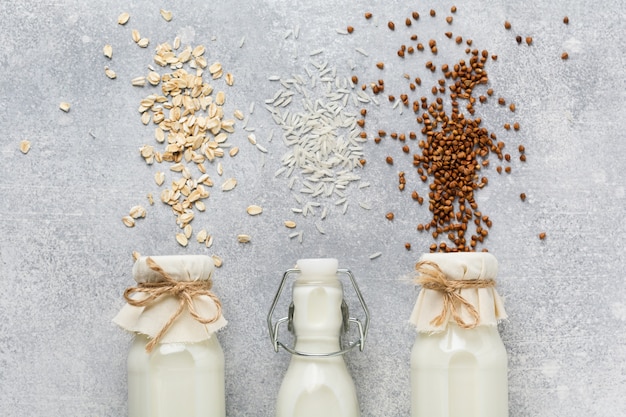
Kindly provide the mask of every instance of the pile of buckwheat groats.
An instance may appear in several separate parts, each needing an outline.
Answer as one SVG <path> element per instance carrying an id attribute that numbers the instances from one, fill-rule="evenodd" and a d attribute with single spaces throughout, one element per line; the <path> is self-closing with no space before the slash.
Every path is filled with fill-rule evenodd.
<path id="1" fill-rule="evenodd" d="M 512 120 L 503 124 L 502 129 L 517 132 L 522 128 L 515 118 L 516 104 L 507 102 L 504 97 L 497 97 L 489 84 L 487 68 L 489 61 L 496 61 L 498 57 L 487 50 L 474 47 L 471 39 L 450 32 L 457 8 L 453 5 L 445 18 L 447 43 L 439 42 L 433 36 L 422 39 L 418 32 L 420 13 L 415 11 L 403 19 L 403 24 L 387 21 L 387 29 L 392 32 L 403 30 L 407 33 L 405 44 L 394 45 L 399 67 L 406 69 L 402 76 L 406 80 L 404 91 L 385 92 L 385 63 L 381 61 L 373 63 L 380 72 L 379 79 L 361 84 L 360 89 L 391 103 L 394 109 L 400 107 L 400 114 L 416 120 L 416 129 L 408 131 L 387 131 L 383 129 L 366 133 L 377 145 L 384 140 L 396 140 L 411 162 L 411 168 L 398 172 L 398 190 L 410 193 L 410 198 L 420 205 L 427 204 L 431 218 L 416 225 L 417 232 L 430 232 L 435 243 L 430 244 L 430 252 L 476 251 L 484 241 L 492 225 L 491 218 L 480 210 L 476 198 L 476 193 L 488 184 L 486 169 L 491 163 L 498 174 L 511 174 L 513 157 L 505 151 L 505 143 L 486 128 L 478 112 L 482 104 L 495 99 L 499 106 L 508 111 Z M 464 56 L 453 63 L 440 62 L 440 48 L 465 45 Z M 418 185 L 409 190 L 406 177 L 413 174 L 428 188 L 418 193 Z M 432 85 L 422 87 L 421 71 L 435 75 L 437 79 Z M 526 148 L 520 143 L 516 149 L 520 163 L 526 161 Z M 367 111 L 363 108 L 359 125 L 364 127 Z M 341 32 L 356 36 L 354 25 Z M 437 12 L 432 8 L 426 18 L 437 18 Z M 365 21 L 372 21 L 373 13 L 364 12 Z M 528 47 L 532 46 L 533 38 L 526 35 L 525 42 Z M 393 158 L 388 155 L 384 157 L 387 164 L 395 164 Z M 386 219 L 393 222 L 394 212 L 387 212 Z M 522 37 L 518 34 L 515 38 L 517 44 L 522 44 Z M 508 20 L 504 26 L 506 31 L 512 29 Z M 540 232 L 538 237 L 545 240 L 546 232 Z M 523 192 L 519 198 L 524 202 L 527 196 Z M 404 246 L 408 251 L 412 246 L 408 241 Z M 356 74 L 352 78 L 355 83 L 360 79 Z M 361 48 L 357 48 L 364 56 L 368 54 Z M 563 23 L 568 25 L 569 19 L 565 16 Z M 562 59 L 568 59 L 567 53 L 563 53 Z"/>

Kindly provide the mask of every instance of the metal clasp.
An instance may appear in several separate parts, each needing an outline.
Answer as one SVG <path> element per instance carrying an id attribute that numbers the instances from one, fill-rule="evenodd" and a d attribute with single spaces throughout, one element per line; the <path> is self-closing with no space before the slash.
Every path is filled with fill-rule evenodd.
<path id="1" fill-rule="evenodd" d="M 360 351 L 363 351 L 364 345 L 366 339 L 369 326 L 370 317 L 368 309 L 353 275 L 348 269 L 337 269 L 337 275 L 347 275 L 355 291 L 362 308 L 365 314 L 365 321 L 364 326 L 357 318 L 349 317 L 347 311 L 347 304 L 344 309 L 345 301 L 342 305 L 342 314 L 344 314 L 344 322 L 343 329 L 346 331 L 348 323 L 353 323 L 357 325 L 359 333 L 359 339 L 349 343 L 344 349 L 329 353 L 312 353 L 299 351 L 282 343 L 278 338 L 279 329 L 281 324 L 291 321 L 293 313 L 291 307 L 289 316 L 280 318 L 275 324 L 272 320 L 274 311 L 285 286 L 287 277 L 291 275 L 300 273 L 300 269 L 289 269 L 284 273 L 280 284 L 267 317 L 267 323 L 270 336 L 275 352 L 281 347 L 291 354 L 300 356 L 311 357 L 329 357 L 341 355 L 350 351 L 358 346 Z M 345 321 L 347 315 L 348 322 Z"/>

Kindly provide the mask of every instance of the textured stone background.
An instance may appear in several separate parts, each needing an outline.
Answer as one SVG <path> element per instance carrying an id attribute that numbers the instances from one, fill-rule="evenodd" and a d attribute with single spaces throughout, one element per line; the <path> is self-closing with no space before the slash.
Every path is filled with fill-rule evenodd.
<path id="1" fill-rule="evenodd" d="M 363 416 L 397 417 L 409 415 L 409 354 L 415 336 L 407 321 L 417 292 L 405 278 L 433 239 L 414 230 L 429 214 L 396 189 L 398 170 L 406 170 L 411 187 L 421 187 L 395 141 L 364 145 L 368 164 L 359 174 L 371 187 L 348 189 L 350 207 L 345 215 L 330 201 L 319 200 L 332 208 L 327 219 L 298 217 L 290 211 L 296 205 L 285 178 L 273 176 L 286 149 L 264 103 L 279 88 L 266 77 L 303 74 L 311 51 L 324 47 L 320 60 L 327 60 L 343 77 L 357 72 L 363 81 L 383 77 L 391 90 L 403 82 L 402 73 L 425 74 L 422 57 L 401 61 L 394 52 L 409 37 L 402 21 L 416 8 L 423 17 L 412 29 L 424 41 L 434 36 L 440 43 L 438 60 L 453 62 L 464 53 L 442 34 L 450 29 L 500 57 L 487 65 L 492 88 L 518 106 L 514 116 L 491 103 L 478 109 L 485 125 L 498 134 L 516 159 L 516 144 L 526 145 L 528 163 L 512 162 L 513 174 L 499 176 L 491 166 L 489 186 L 477 194 L 481 208 L 494 221 L 486 246 L 500 261 L 499 288 L 511 317 L 500 329 L 509 354 L 510 412 L 511 417 L 606 417 L 626 415 L 626 290 L 623 281 L 625 236 L 623 171 L 626 166 L 624 128 L 624 10 L 620 1 L 458 1 L 454 24 L 445 23 L 452 1 L 388 2 L 375 5 L 352 1 L 146 1 L 8 0 L 0 3 L 0 131 L 0 413 L 5 417 L 126 416 L 126 354 L 131 337 L 110 322 L 122 304 L 122 291 L 131 284 L 132 250 L 145 254 L 218 254 L 225 260 L 214 281 L 230 325 L 218 335 L 226 355 L 228 416 L 271 416 L 282 375 L 290 357 L 272 352 L 264 321 L 282 272 L 302 257 L 333 256 L 354 272 L 373 316 L 365 352 L 352 352 L 346 358 L 357 385 Z M 206 45 L 208 61 L 218 60 L 236 77 L 235 86 L 226 90 L 229 110 L 257 105 L 248 123 L 268 152 L 265 157 L 248 143 L 241 126 L 229 140 L 242 148 L 237 158 L 224 160 L 225 175 L 239 178 L 239 187 L 227 194 L 213 189 L 207 211 L 192 222 L 197 230 L 205 226 L 216 238 L 210 250 L 194 243 L 183 249 L 173 238 L 177 229 L 170 209 L 158 201 L 159 190 L 151 178 L 159 167 L 144 165 L 137 148 L 152 141 L 152 129 L 142 125 L 136 108 L 149 89 L 131 88 L 129 79 L 146 73 L 154 46 L 179 36 L 187 43 Z M 418 129 L 408 110 L 402 114 L 381 97 L 380 107 L 371 105 L 366 128 L 405 131 Z M 131 230 L 119 221 L 134 204 L 145 204 L 149 214 Z M 300 245 L 281 224 L 286 219 L 296 220 L 304 238 Z M 133 27 L 152 40 L 149 49 L 140 49 L 130 40 Z M 523 126 L 516 135 L 500 127 L 513 116 Z M 244 213 L 248 204 L 261 204 L 266 212 L 252 219 Z M 124 10 L 133 15 L 127 27 L 118 26 L 115 19 Z M 515 34 L 534 37 L 532 47 L 516 45 Z M 173 11 L 174 19 L 167 24 L 159 15 L 160 6 Z M 112 63 L 100 51 L 107 42 L 115 47 Z M 104 77 L 103 65 L 110 65 L 118 74 L 116 81 Z M 253 241 L 246 245 L 236 243 L 237 233 L 250 233 Z M 19 143 L 26 138 L 33 143 L 27 156 L 19 152 Z M 357 29 L 351 37 L 335 33 L 349 24 Z M 62 100 L 73 104 L 67 115 L 57 108 Z M 386 20 L 396 20 L 397 32 L 387 31 Z M 373 64 L 380 59 L 388 63 L 382 74 Z M 147 204 L 148 191 L 158 198 L 154 207 Z M 389 167 L 383 160 L 390 154 L 399 162 Z M 390 209 L 397 214 L 393 223 L 383 217 Z M 368 22 L 362 16 L 369 9 L 377 18 Z M 439 12 L 435 20 L 426 15 L 432 6 Z M 359 201 L 370 203 L 372 211 L 360 209 Z M 358 46 L 370 52 L 367 58 L 355 51 Z M 508 33 L 502 26 L 506 19 L 514 25 Z M 327 234 L 317 233 L 315 222 L 321 223 Z M 563 50 L 569 51 L 569 61 L 559 59 Z M 536 238 L 540 231 L 548 232 L 546 241 Z M 529 195 L 525 203 L 519 202 L 520 191 Z M 372 261 L 368 255 L 381 251 L 383 255 Z M 299 38 L 287 34 L 299 26 Z"/>

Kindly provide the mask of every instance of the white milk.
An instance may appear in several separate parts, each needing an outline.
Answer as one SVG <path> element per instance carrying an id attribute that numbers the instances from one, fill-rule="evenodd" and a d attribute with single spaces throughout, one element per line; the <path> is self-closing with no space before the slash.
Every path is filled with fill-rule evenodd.
<path id="1" fill-rule="evenodd" d="M 464 329 L 453 323 L 449 323 L 446 331 L 432 334 L 419 333 L 411 353 L 411 380 L 412 392 L 411 417 L 508 417 L 508 407 L 507 353 L 496 326 L 480 326 L 473 329 Z"/>
<path id="2" fill-rule="evenodd" d="M 128 356 L 128 417 L 225 417 L 224 366 L 224 355 L 216 335 L 212 335 L 210 339 L 197 343 L 159 343 L 149 355 L 144 348 L 149 341 L 147 337 L 137 334 Z"/>
<path id="3" fill-rule="evenodd" d="M 498 321 L 506 318 L 504 305 L 495 288 L 495 279 L 498 267 L 496 258 L 488 253 L 444 253 L 424 254 L 417 265 L 418 281 L 422 287 L 410 320 L 417 328 L 418 334 L 411 353 L 411 417 L 508 417 L 507 353 L 498 331 Z"/>
<path id="4" fill-rule="evenodd" d="M 276 417 L 359 417 L 360 412 L 353 380 L 349 374 L 342 355 L 330 357 L 309 357 L 293 355 L 279 392 L 276 408 Z M 293 323 L 296 338 L 295 350 L 310 353 L 332 353 L 340 350 L 340 336 L 343 322 L 341 308 L 343 297 L 342 285 L 337 276 L 337 259 L 309 259 L 297 261 L 301 273 L 293 285 L 293 300 L 294 306 Z"/>

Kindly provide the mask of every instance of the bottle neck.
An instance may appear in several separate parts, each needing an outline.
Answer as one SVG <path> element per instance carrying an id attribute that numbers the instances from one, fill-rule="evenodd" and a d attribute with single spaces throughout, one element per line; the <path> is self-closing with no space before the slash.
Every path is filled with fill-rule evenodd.
<path id="1" fill-rule="evenodd" d="M 338 279 L 321 281 L 315 280 L 298 279 L 294 284 L 293 291 L 293 302 L 294 306 L 293 323 L 296 339 L 296 350 L 314 353 L 327 353 L 339 350 L 341 330 L 343 323 L 342 307 L 343 295 L 341 284 Z"/>

